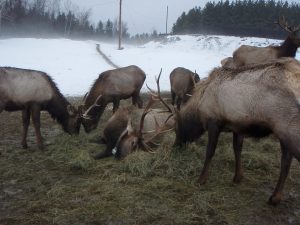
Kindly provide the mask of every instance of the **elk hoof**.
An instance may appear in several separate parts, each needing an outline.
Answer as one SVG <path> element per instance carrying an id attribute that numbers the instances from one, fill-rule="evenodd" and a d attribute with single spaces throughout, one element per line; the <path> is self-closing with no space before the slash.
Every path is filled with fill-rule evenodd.
<path id="1" fill-rule="evenodd" d="M 269 198 L 268 203 L 269 204 L 275 206 L 279 204 L 281 202 L 282 196 L 278 194 L 279 195 L 273 195 Z"/>

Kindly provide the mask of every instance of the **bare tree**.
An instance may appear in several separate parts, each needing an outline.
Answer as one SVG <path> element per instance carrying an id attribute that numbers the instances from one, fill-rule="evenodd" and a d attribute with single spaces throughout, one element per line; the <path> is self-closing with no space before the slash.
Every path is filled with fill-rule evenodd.
<path id="1" fill-rule="evenodd" d="M 59 14 L 61 5 L 61 0 L 48 0 L 47 5 L 48 12 L 52 15 L 57 16 Z"/>
<path id="2" fill-rule="evenodd" d="M 36 11 L 37 12 L 41 14 L 43 14 L 45 12 L 47 0 L 34 0 L 33 3 L 33 7 Z"/>
<path id="3" fill-rule="evenodd" d="M 122 36 L 123 38 L 127 38 L 129 37 L 128 30 L 128 26 L 126 22 L 122 21 L 121 23 L 122 31 Z M 119 34 L 119 29 L 118 20 L 116 19 L 114 20 L 113 29 L 113 35 L 114 37 L 117 36 L 118 32 Z"/>
<path id="4" fill-rule="evenodd" d="M 78 11 L 79 24 L 80 26 L 85 27 L 88 23 L 89 25 L 89 18 L 91 14 L 91 9 L 87 9 L 89 10 L 83 10 L 79 12 Z"/>
<path id="5" fill-rule="evenodd" d="M 75 4 L 70 0 L 64 0 L 63 6 L 63 12 L 64 10 L 67 15 L 66 18 L 64 33 L 64 36 L 69 36 L 72 28 L 72 19 L 70 15 L 72 15 L 69 13 L 73 12 L 75 14 L 78 10 L 78 6 Z"/>

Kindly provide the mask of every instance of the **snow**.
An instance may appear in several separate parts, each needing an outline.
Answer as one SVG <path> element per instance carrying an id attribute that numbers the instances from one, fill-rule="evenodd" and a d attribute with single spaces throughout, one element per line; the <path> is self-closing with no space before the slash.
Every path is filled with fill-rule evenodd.
<path id="1" fill-rule="evenodd" d="M 213 68 L 220 65 L 220 61 L 224 58 L 232 55 L 232 52 L 242 44 L 261 46 L 265 46 L 273 44 L 280 44 L 280 40 L 257 38 L 244 38 L 227 36 L 181 35 L 176 36 L 168 36 L 159 41 L 153 41 L 141 46 L 125 45 L 123 50 L 117 50 L 117 44 L 100 43 L 95 41 L 77 41 L 66 39 L 51 39 L 17 38 L 0 40 L 0 66 L 7 66 L 38 70 L 43 71 L 49 74 L 57 84 L 63 94 L 73 96 L 82 95 L 89 90 L 95 79 L 97 79 L 100 73 L 106 70 L 113 69 L 99 54 L 96 50 L 96 44 L 100 44 L 100 48 L 113 62 L 119 66 L 137 65 L 144 70 L 147 76 L 145 83 L 155 88 L 155 78 L 162 67 L 161 86 L 161 90 L 170 90 L 169 79 L 169 75 L 172 70 L 177 67 L 184 67 L 198 73 L 201 78 L 206 77 Z M 146 91 L 145 84 L 141 90 Z M 296 57 L 299 59 L 299 52 Z"/>

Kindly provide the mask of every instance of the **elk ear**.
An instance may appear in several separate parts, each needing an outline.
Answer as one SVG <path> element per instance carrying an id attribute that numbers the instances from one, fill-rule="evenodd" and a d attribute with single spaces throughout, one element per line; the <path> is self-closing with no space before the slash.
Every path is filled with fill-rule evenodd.
<path id="1" fill-rule="evenodd" d="M 75 116 L 76 115 L 76 111 L 74 107 L 72 105 L 68 105 L 67 108 L 68 114 L 71 116 Z"/>

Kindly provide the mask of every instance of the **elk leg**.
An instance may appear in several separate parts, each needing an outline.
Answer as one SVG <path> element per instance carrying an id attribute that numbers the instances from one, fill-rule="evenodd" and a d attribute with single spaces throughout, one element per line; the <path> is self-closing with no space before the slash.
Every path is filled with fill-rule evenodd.
<path id="1" fill-rule="evenodd" d="M 120 101 L 119 99 L 114 99 L 113 102 L 113 113 L 115 113 L 119 107 Z"/>
<path id="2" fill-rule="evenodd" d="M 22 136 L 22 140 L 21 144 L 24 149 L 28 148 L 26 137 L 27 139 L 27 135 L 28 129 L 30 122 L 30 107 L 26 107 L 22 112 L 23 131 Z"/>
<path id="3" fill-rule="evenodd" d="M 32 119 L 36 135 L 36 137 L 38 148 L 42 150 L 43 149 L 43 145 L 42 138 L 40 130 L 40 107 L 38 105 L 34 104 L 33 104 L 31 108 Z"/>
<path id="4" fill-rule="evenodd" d="M 241 164 L 241 154 L 243 143 L 243 136 L 236 133 L 233 133 L 233 146 L 235 158 L 235 174 L 233 180 L 234 183 L 240 183 L 240 180 L 241 182 L 243 176 L 243 172 Z"/>
<path id="5" fill-rule="evenodd" d="M 142 108 L 143 106 L 143 102 L 141 98 L 139 93 L 135 93 L 134 95 L 133 93 L 132 100 L 133 105 L 136 105 L 137 103 L 138 108 Z"/>
<path id="6" fill-rule="evenodd" d="M 172 103 L 171 103 L 174 107 L 176 95 L 175 92 L 171 91 L 171 95 Z"/>
<path id="7" fill-rule="evenodd" d="M 180 106 L 182 101 L 182 99 L 183 98 L 179 97 L 177 99 L 177 109 L 180 110 Z"/>
<path id="8" fill-rule="evenodd" d="M 211 161 L 211 160 L 214 155 L 218 140 L 219 135 L 220 133 L 220 129 L 217 123 L 213 121 L 209 121 L 208 124 L 208 142 L 206 152 L 206 156 L 204 164 L 199 180 L 199 182 L 201 185 L 206 183 L 206 182 L 208 178 L 208 171 Z"/>
<path id="9" fill-rule="evenodd" d="M 281 160 L 281 164 L 280 175 L 275 189 L 272 195 L 269 199 L 268 203 L 272 205 L 276 205 L 281 201 L 283 194 L 283 190 L 286 179 L 289 172 L 293 156 L 292 155 L 287 149 L 284 143 L 281 142 L 281 149 L 282 153 Z"/>

